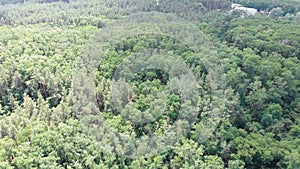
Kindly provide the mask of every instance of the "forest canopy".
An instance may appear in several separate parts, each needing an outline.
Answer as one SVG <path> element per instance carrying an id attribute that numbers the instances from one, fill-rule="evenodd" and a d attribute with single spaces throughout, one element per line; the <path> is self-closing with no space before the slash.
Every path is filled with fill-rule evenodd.
<path id="1" fill-rule="evenodd" d="M 135 0 L 0 0 L 0 168 L 16 169 L 39 168 L 112 168 L 129 169 L 142 168 L 249 169 L 283 168 L 300 169 L 300 0 L 163 0 L 159 1 Z M 255 8 L 258 12 L 252 16 L 232 9 L 232 3 L 249 8 Z"/>

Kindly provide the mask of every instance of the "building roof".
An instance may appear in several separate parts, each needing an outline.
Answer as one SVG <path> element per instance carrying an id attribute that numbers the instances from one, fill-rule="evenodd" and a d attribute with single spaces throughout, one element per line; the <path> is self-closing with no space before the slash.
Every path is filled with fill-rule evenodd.
<path id="1" fill-rule="evenodd" d="M 231 5 L 232 10 L 233 9 L 237 7 L 242 7 L 242 5 L 241 4 L 233 3 Z"/>
<path id="2" fill-rule="evenodd" d="M 235 10 L 239 10 L 248 14 L 249 15 L 254 15 L 258 12 L 257 9 L 253 8 L 241 7 L 237 7 L 233 9 Z"/>

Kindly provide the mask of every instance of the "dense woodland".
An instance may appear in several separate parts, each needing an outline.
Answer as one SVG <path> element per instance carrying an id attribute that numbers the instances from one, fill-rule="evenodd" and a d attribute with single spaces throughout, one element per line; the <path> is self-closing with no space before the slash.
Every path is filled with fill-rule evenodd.
<path id="1" fill-rule="evenodd" d="M 229 169 L 272 169 L 281 168 L 296 169 L 300 167 L 300 0 L 162 0 L 158 6 L 155 1 L 138 0 L 0 0 L 0 146 L 0 168 L 6 169 L 53 168 L 110 168 L 133 169 L 140 168 Z M 147 69 L 131 75 L 130 85 L 135 89 L 125 92 L 126 97 L 119 100 L 120 104 L 131 102 L 121 113 L 111 96 L 125 93 L 113 93 L 111 85 L 114 74 L 123 60 L 133 55 L 140 55 L 142 50 L 147 50 L 162 57 L 165 62 L 177 64 L 168 55 L 177 55 L 185 64 L 190 66 L 199 83 L 191 101 L 199 100 L 195 105 L 185 109 L 187 103 L 183 102 L 179 91 L 170 92 L 164 99 L 154 95 L 166 89 L 171 74 L 163 70 Z M 147 34 L 129 37 L 109 46 L 103 52 L 96 49 L 104 38 L 111 38 L 107 26 L 140 12 L 171 14 L 193 25 L 207 37 L 201 49 L 202 53 L 171 37 L 159 34 Z M 185 110 L 183 116 L 194 118 L 191 129 L 165 150 L 150 156 L 128 157 L 121 142 L 116 139 L 117 133 L 127 133 L 134 138 L 142 138 L 146 135 L 163 133 L 171 125 L 175 123 L 181 109 Z M 204 51 L 213 46 L 224 72 L 221 77 L 224 81 L 223 94 L 214 96 L 208 79 L 209 74 L 199 56 L 206 58 L 212 56 Z M 200 130 L 208 116 L 216 111 L 211 103 L 214 98 L 223 107 L 217 127 L 209 138 L 201 143 L 198 138 L 203 134 Z M 230 12 L 231 2 L 258 9 L 259 14 L 242 18 L 239 13 Z M 149 113 L 153 105 L 158 107 L 165 103 L 165 111 L 156 110 L 159 116 Z M 150 122 L 144 124 L 140 122 L 142 116 Z M 148 151 L 147 146 L 140 149 Z M 123 26 L 122 30 L 130 29 Z M 189 86 L 190 80 L 185 85 Z"/>

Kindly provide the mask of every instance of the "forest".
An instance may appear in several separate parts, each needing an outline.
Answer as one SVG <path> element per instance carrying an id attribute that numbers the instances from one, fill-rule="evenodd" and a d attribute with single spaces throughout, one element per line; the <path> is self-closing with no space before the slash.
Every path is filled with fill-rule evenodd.
<path id="1" fill-rule="evenodd" d="M 300 169 L 300 0 L 86 0 L 0 0 L 0 169 L 137 169 L 141 168 L 166 169 Z M 233 9 L 232 3 L 259 11 L 254 15 Z"/>

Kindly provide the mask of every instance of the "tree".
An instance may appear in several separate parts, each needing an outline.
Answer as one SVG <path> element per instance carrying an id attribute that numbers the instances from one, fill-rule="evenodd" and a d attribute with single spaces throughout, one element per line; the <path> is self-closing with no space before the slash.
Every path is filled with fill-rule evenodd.
<path id="1" fill-rule="evenodd" d="M 283 12 L 282 8 L 278 7 L 277 8 L 273 8 L 270 12 L 270 16 L 275 17 L 279 17 L 283 16 Z"/>

